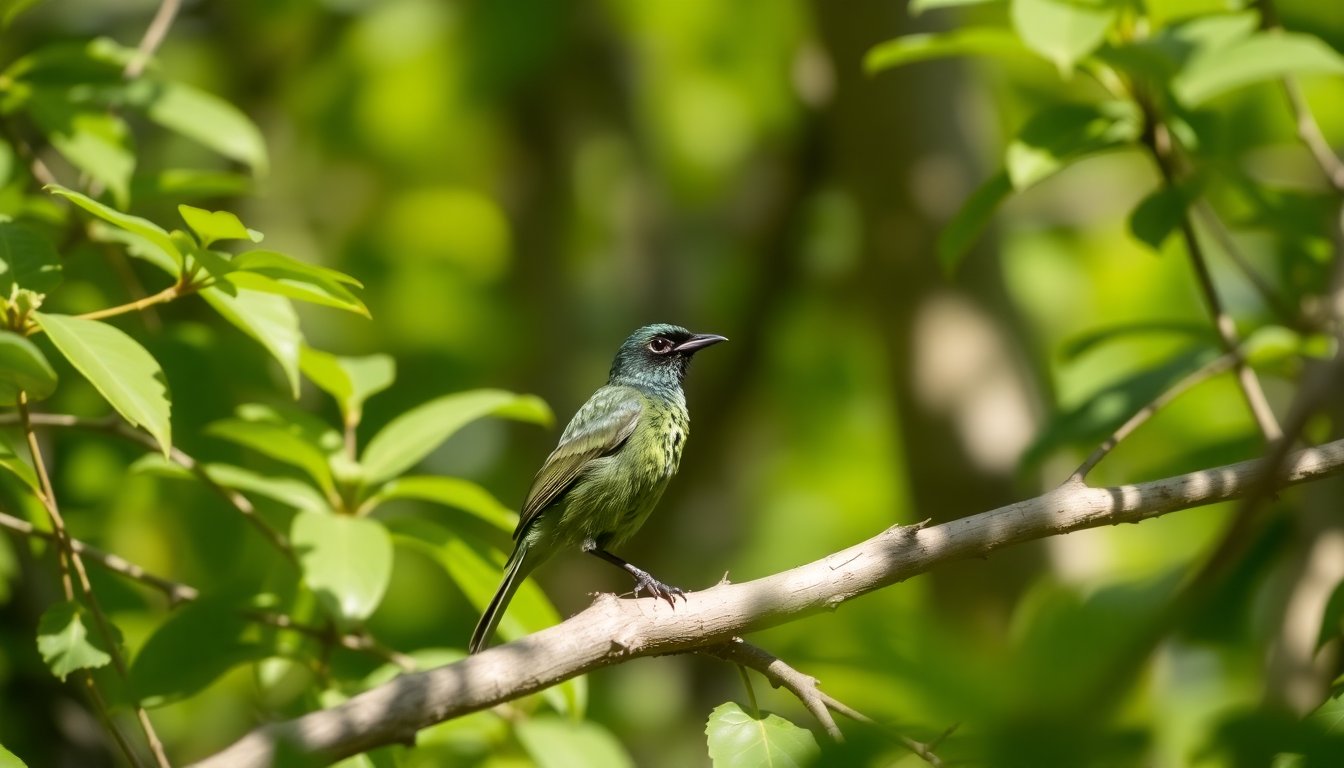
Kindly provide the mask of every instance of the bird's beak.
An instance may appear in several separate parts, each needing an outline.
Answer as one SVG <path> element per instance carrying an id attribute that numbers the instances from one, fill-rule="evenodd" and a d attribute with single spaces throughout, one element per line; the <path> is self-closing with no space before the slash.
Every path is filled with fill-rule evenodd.
<path id="1" fill-rule="evenodd" d="M 711 345 L 728 340 L 726 337 L 715 334 L 695 334 L 688 339 L 677 346 L 676 350 L 681 353 L 690 353 Z"/>

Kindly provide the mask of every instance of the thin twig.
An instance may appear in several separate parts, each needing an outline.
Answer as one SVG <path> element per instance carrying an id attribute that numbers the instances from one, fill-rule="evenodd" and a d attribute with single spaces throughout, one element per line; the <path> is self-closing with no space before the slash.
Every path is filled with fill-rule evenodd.
<path id="1" fill-rule="evenodd" d="M 1190 389 L 1222 373 L 1235 365 L 1238 358 L 1233 354 L 1224 354 L 1192 372 L 1159 395 L 1152 401 L 1135 413 L 1091 453 L 1087 458 L 1069 477 L 1065 482 L 1081 482 L 1091 470 L 1105 458 L 1115 447 L 1160 410 Z"/>
<path id="2" fill-rule="evenodd" d="M 1202 249 L 1188 212 L 1182 212 L 1181 229 L 1195 277 L 1215 326 L 1219 340 L 1225 352 L 1237 355 L 1235 370 L 1238 383 L 1252 415 L 1266 443 L 1272 446 L 1282 438 L 1283 433 L 1254 373 L 1241 358 L 1239 352 L 1240 342 L 1234 322 L 1223 306 L 1218 294 Z M 1161 173 L 1165 185 L 1173 189 L 1177 187 L 1177 175 L 1173 139 L 1167 126 L 1154 113 L 1151 105 L 1144 102 L 1143 106 L 1147 119 L 1147 129 L 1144 134 L 1144 141 Z"/>
<path id="3" fill-rule="evenodd" d="M 141 311 L 158 304 L 165 303 L 194 292 L 198 289 L 194 286 L 176 283 L 154 294 L 127 303 L 76 315 L 80 318 L 90 320 L 98 320 L 123 314 Z"/>
<path id="4" fill-rule="evenodd" d="M 85 685 L 86 692 L 98 717 L 103 723 L 108 732 L 112 734 L 114 740 L 133 768 L 139 768 L 144 764 L 126 737 L 111 716 L 105 701 L 97 688 L 91 671 L 86 669 L 81 671 L 80 675 Z"/>
<path id="5" fill-rule="evenodd" d="M 1298 135 L 1315 159 L 1331 186 L 1344 194 L 1344 165 L 1329 144 L 1313 114 L 1295 77 L 1288 75 L 1281 80 L 1294 120 Z M 1274 0 L 1259 0 L 1261 26 L 1264 30 L 1280 32 L 1284 29 Z"/>
<path id="6" fill-rule="evenodd" d="M 134 54 L 123 70 L 124 78 L 130 80 L 138 77 L 166 36 L 180 7 L 180 0 L 163 0 L 146 30 Z"/>
<path id="7" fill-rule="evenodd" d="M 698 649 L 697 653 L 732 662 L 740 668 L 750 667 L 766 677 L 773 687 L 783 687 L 795 695 L 819 722 L 834 741 L 843 742 L 843 735 L 830 713 L 833 710 L 856 721 L 877 727 L 895 738 L 912 752 L 933 766 L 942 766 L 942 762 L 932 751 L 932 747 L 898 733 L 821 691 L 818 679 L 801 672 L 772 654 L 738 638 L 723 643 Z"/>
<path id="8" fill-rule="evenodd" d="M 212 491 L 227 502 L 266 537 L 291 563 L 297 564 L 297 557 L 285 536 L 260 517 L 250 501 L 243 494 L 218 484 L 198 461 L 176 447 L 170 447 L 169 459 L 191 472 Z M 133 442 L 156 452 L 160 450 L 158 443 L 151 435 L 129 426 L 114 416 L 103 419 L 89 419 L 63 414 L 31 414 L 31 423 L 37 427 L 70 428 L 100 432 Z M 0 413 L 0 425 L 17 423 L 12 415 Z"/>
<path id="9" fill-rule="evenodd" d="M 73 547 L 57 503 L 52 484 L 37 442 L 32 419 L 28 406 L 26 393 L 21 391 L 17 399 L 18 415 L 26 435 L 31 458 L 42 489 L 40 499 L 47 512 L 56 536 L 58 547 L 78 578 L 78 583 L 100 635 L 106 644 L 115 670 L 122 680 L 129 680 L 129 673 L 116 635 L 93 590 L 80 554 Z M 171 768 L 163 746 L 144 708 L 137 702 L 133 707 L 156 763 L 161 768 Z M 73 599 L 68 570 L 64 570 L 63 581 L 67 600 Z"/>
<path id="10" fill-rule="evenodd" d="M 1195 208 L 1208 225 L 1208 229 L 1224 253 L 1240 270 L 1268 307 L 1289 324 L 1298 324 L 1301 313 L 1288 306 L 1269 283 L 1250 262 L 1238 246 L 1228 229 L 1214 209 L 1205 198 L 1201 198 L 1195 204 Z"/>

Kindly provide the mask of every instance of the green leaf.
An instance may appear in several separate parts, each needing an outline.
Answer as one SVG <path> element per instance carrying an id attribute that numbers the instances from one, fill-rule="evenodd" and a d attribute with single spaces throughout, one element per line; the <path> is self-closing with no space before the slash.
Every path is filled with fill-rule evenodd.
<path id="1" fill-rule="evenodd" d="M 0 746 L 0 768 L 27 768 L 23 761 L 2 746 Z M 6 16 L 6 25 L 14 12 L 11 10 Z"/>
<path id="2" fill-rule="evenodd" d="M 22 435 L 14 428 L 8 429 L 0 428 L 0 467 L 12 473 L 33 490 L 40 490 L 39 481 L 34 469 L 25 457 L 29 455 L 27 446 Z"/>
<path id="3" fill-rule="evenodd" d="M 297 315 L 292 305 L 285 297 L 240 288 L 233 295 L 213 285 L 200 291 L 203 298 L 224 318 L 261 344 L 280 364 L 295 398 L 299 395 L 298 365 L 300 348 L 303 340 Z"/>
<path id="4" fill-rule="evenodd" d="M 1014 28 L 1024 43 L 1036 52 L 1055 63 L 1062 74 L 1067 75 L 1077 62 L 1098 48 L 1117 17 L 1120 4 L 1114 0 L 1011 0 L 1011 15 Z"/>
<path id="5" fill-rule="evenodd" d="M 82 669 L 92 669 L 107 665 L 111 660 L 110 655 L 92 640 L 85 623 L 85 610 L 78 603 L 67 601 L 53 605 L 45 611 L 39 621 L 37 643 L 39 653 L 54 675 L 62 681 L 72 672 Z"/>
<path id="6" fill-rule="evenodd" d="M 913 63 L 955 56 L 976 55 L 1015 58 L 1020 57 L 1037 59 L 1036 54 L 1022 43 L 1018 36 L 1005 29 L 991 28 L 967 28 L 941 33 L 927 33 L 907 35 L 877 44 L 864 56 L 864 69 L 871 74 Z"/>
<path id="7" fill-rule="evenodd" d="M 150 119 L 164 127 L 196 141 L 225 157 L 244 163 L 257 175 L 265 175 L 268 161 L 264 138 L 255 124 L 243 113 L 227 101 L 194 87 L 178 82 L 142 80 L 129 87 L 128 99 L 143 110 Z"/>
<path id="8" fill-rule="evenodd" d="M 1329 641 L 1344 634 L 1344 581 L 1341 581 L 1332 592 L 1324 610 L 1317 642 L 1315 649 L 1319 651 Z"/>
<path id="9" fill-rule="evenodd" d="M 423 553 L 441 565 L 477 612 L 483 611 L 493 597 L 502 576 L 502 556 L 495 563 L 483 553 L 491 548 L 474 539 L 461 536 L 453 530 L 429 521 L 415 518 L 401 518 L 387 523 L 394 530 L 394 540 L 397 545 Z M 532 578 L 527 578 L 521 584 L 500 622 L 497 633 L 506 640 L 512 640 L 560 623 L 560 616 L 544 593 Z M 581 716 L 586 706 L 587 694 L 586 678 L 578 677 L 544 691 L 543 696 L 559 712 L 577 717 Z"/>
<path id="10" fill-rule="evenodd" d="M 133 338 L 113 326 L 97 321 L 70 316 L 34 312 L 32 316 L 55 346 L 132 426 L 141 426 L 155 438 L 166 456 L 171 445 L 170 398 L 165 377 L 156 360 Z"/>
<path id="11" fill-rule="evenodd" d="M 266 422 L 240 419 L 224 419 L 213 423 L 206 427 L 205 434 L 223 439 L 248 448 L 278 461 L 300 468 L 316 481 L 321 488 L 329 492 L 335 487 L 328 459 L 329 454 L 304 436 L 298 427 Z"/>
<path id="12" fill-rule="evenodd" d="M 578 765 L 587 768 L 623 768 L 636 764 L 618 740 L 606 729 L 590 721 L 581 721 L 549 715 L 523 718 L 515 723 L 514 731 L 523 747 L 538 768 L 571 768 Z"/>
<path id="13" fill-rule="evenodd" d="M 198 693 L 236 665 L 270 656 L 273 652 L 258 641 L 256 631 L 242 615 L 242 607 L 232 597 L 212 596 L 197 600 L 177 609 L 146 640 L 130 668 L 130 679 L 133 690 L 144 705 L 153 707 L 179 700 Z"/>
<path id="14" fill-rule="evenodd" d="M 42 0 L 3 0 L 0 4 L 0 21 L 5 27 L 9 27 L 18 16 Z M 3 759 L 0 759 L 0 768 L 9 768 L 5 764 Z M 0 753 L 4 749 L 0 747 Z"/>
<path id="15" fill-rule="evenodd" d="M 550 424 L 553 417 L 545 402 L 534 396 L 516 394 L 502 390 L 482 389 L 443 396 L 414 408 L 391 421 L 370 441 L 361 458 L 367 482 L 372 485 L 394 477 L 415 465 L 466 424 L 486 416 L 496 416 L 545 425 Z"/>
<path id="16" fill-rule="evenodd" d="M 300 364 L 302 372 L 319 387 L 335 398 L 341 410 L 345 425 L 355 426 L 362 420 L 362 404 L 371 396 L 387 389 L 395 379 L 395 361 L 387 355 L 374 355 L 363 357 L 340 357 L 306 346 L 301 349 Z"/>
<path id="17" fill-rule="evenodd" d="M 267 292 L 355 312 L 367 317 L 369 313 L 363 303 L 351 293 L 347 285 L 362 287 L 356 279 L 335 270 L 307 264 L 280 253 L 265 251 L 249 251 L 238 256 L 232 261 L 233 270 L 227 279 L 241 288 Z"/>
<path id="18" fill-rule="evenodd" d="M 46 135 L 52 146 L 76 168 L 108 189 L 118 205 L 123 207 L 128 204 L 130 183 L 136 160 L 134 152 L 130 145 L 129 129 L 121 118 L 105 111 L 89 111 L 78 109 L 70 104 L 64 93 L 32 98 L 29 106 L 31 115 Z"/>
<path id="19" fill-rule="evenodd" d="M 1000 204 L 1012 194 L 1013 186 L 1006 172 L 1000 172 L 988 180 L 971 195 L 950 222 L 945 226 L 938 239 L 938 257 L 946 275 L 953 274 Z"/>
<path id="20" fill-rule="evenodd" d="M 299 558 L 305 582 L 334 616 L 349 621 L 359 621 L 371 615 L 381 601 L 391 576 L 393 557 L 392 540 L 386 528 L 374 519 L 322 513 L 304 510 L 295 515 L 291 529 L 291 542 Z"/>
<path id="21" fill-rule="evenodd" d="M 180 254 L 175 258 L 150 240 L 138 234 L 111 226 L 101 221 L 91 223 L 89 229 L 90 238 L 95 241 L 122 244 L 129 256 L 145 261 L 175 277 L 183 272 L 181 262 L 174 259 L 181 259 Z"/>
<path id="22" fill-rule="evenodd" d="M 765 712 L 763 717 L 754 717 L 746 713 L 734 702 L 729 701 L 715 708 L 708 718 L 706 729 L 709 755 L 715 768 L 744 768 L 760 766 L 798 767 L 813 765 L 820 757 L 820 749 L 812 733 L 775 714 Z"/>
<path id="23" fill-rule="evenodd" d="M 443 505 L 463 511 L 506 533 L 512 533 L 519 519 L 517 513 L 505 506 L 480 485 L 463 479 L 443 476 L 413 476 L 393 479 L 381 487 L 361 509 L 361 513 L 368 513 L 384 502 L 397 499 L 414 499 Z"/>
<path id="24" fill-rule="evenodd" d="M 1089 155 L 1135 142 L 1139 138 L 1142 128 L 1142 118 L 1136 106 L 1129 102 L 1110 101 L 1097 104 L 1069 104 L 1053 105 L 1040 110 L 1025 124 L 1006 152 L 1005 166 L 1013 187 L 1019 192 L 1055 173 L 1073 161 Z"/>
<path id="25" fill-rule="evenodd" d="M 307 483 L 293 478 L 265 476 L 243 468 L 225 464 L 211 464 L 205 466 L 206 474 L 215 482 L 222 486 L 245 492 L 258 494 L 297 510 L 330 511 L 330 505 L 322 494 Z"/>
<path id="26" fill-rule="evenodd" d="M 184 199 L 241 197 L 251 194 L 254 190 L 253 179 L 245 174 L 223 171 L 177 168 L 148 174 L 142 173 L 132 179 L 132 197 L 138 201 L 157 199 L 178 200 Z"/>
<path id="27" fill-rule="evenodd" d="M 1218 351 L 1211 347 L 1200 346 L 1183 351 L 1163 363 L 1116 380 L 1104 386 L 1076 406 L 1050 416 L 1035 440 L 1026 450 L 1021 460 L 1022 466 L 1034 466 L 1052 452 L 1065 445 L 1094 445 L 1108 436 L 1134 413 L 1185 377 L 1218 356 Z"/>
<path id="28" fill-rule="evenodd" d="M 263 239 L 262 233 L 245 227 L 236 215 L 227 211 L 210 211 L 183 204 L 178 206 L 179 212 L 186 224 L 196 235 L 202 247 L 208 248 L 213 243 L 220 240 L 245 240 L 256 243 Z"/>
<path id="29" fill-rule="evenodd" d="M 1146 321 L 1107 326 L 1080 333 L 1066 340 L 1061 348 L 1061 358 L 1066 362 L 1071 362 L 1097 347 L 1110 342 L 1135 336 L 1155 334 L 1173 334 L 1187 336 L 1213 346 L 1217 341 L 1216 335 L 1207 323 L 1199 323 L 1179 321 Z"/>
<path id="30" fill-rule="evenodd" d="M 41 401 L 53 393 L 57 384 L 57 375 L 39 349 L 28 339 L 10 331 L 0 330 L 0 406 L 13 406 L 17 404 L 19 390 L 25 391 L 30 402 Z"/>
<path id="31" fill-rule="evenodd" d="M 1167 240 L 1181 228 L 1191 200 L 1191 194 L 1180 188 L 1163 185 L 1159 187 L 1140 201 L 1129 217 L 1129 228 L 1134 237 L 1160 253 Z"/>
<path id="32" fill-rule="evenodd" d="M 1292 75 L 1316 74 L 1329 75 L 1344 75 L 1344 57 L 1318 38 L 1309 34 L 1272 31 L 1265 31 L 1212 49 L 1194 57 L 1172 82 L 1173 92 L 1184 105 L 1193 107 L 1232 90 L 1257 82 Z"/>
<path id="33" fill-rule="evenodd" d="M 53 184 L 46 187 L 51 193 L 69 200 L 90 213 L 118 228 L 138 236 L 145 243 L 160 251 L 176 265 L 179 273 L 183 262 L 183 256 L 165 230 L 148 220 L 123 213 L 102 204 L 78 192 Z"/>
<path id="34" fill-rule="evenodd" d="M 908 6 L 909 12 L 912 16 L 916 16 L 927 10 L 950 7 L 980 4 L 986 4 L 992 2 L 1001 2 L 1001 0 L 910 0 Z"/>
<path id="35" fill-rule="evenodd" d="M 0 296 L 10 297 L 15 286 L 39 293 L 48 293 L 61 282 L 62 269 L 59 257 L 53 245 L 46 237 L 27 227 L 13 222 L 0 222 Z"/>

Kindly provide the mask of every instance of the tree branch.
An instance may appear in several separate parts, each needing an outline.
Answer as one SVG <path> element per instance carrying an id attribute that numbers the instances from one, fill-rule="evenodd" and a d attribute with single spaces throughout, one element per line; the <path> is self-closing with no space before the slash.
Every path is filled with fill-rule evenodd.
<path id="1" fill-rule="evenodd" d="M 1267 463 L 1253 460 L 1147 482 L 1100 489 L 1071 482 L 1038 497 L 928 528 L 895 526 L 857 545 L 802 566 L 745 583 L 719 585 L 690 595 L 674 611 L 652 599 L 622 599 L 603 594 L 587 609 L 559 625 L 440 668 L 405 675 L 363 693 L 334 708 L 259 727 L 229 747 L 197 764 L 202 768 L 269 766 L 281 746 L 328 762 L 386 744 L 410 742 L 418 729 L 532 693 L 587 672 L 645 656 L 687 652 L 722 644 L 732 638 L 835 608 L 851 599 L 901 581 L 951 561 L 984 556 L 1014 544 L 1083 529 L 1145 520 L 1179 510 L 1242 497 L 1256 485 Z M 1293 453 L 1284 461 L 1280 484 L 1296 484 L 1344 472 L 1344 439 Z"/>

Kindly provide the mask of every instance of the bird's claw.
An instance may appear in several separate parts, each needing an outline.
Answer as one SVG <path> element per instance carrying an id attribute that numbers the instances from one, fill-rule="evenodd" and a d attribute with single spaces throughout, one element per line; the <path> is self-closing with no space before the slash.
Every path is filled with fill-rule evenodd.
<path id="1" fill-rule="evenodd" d="M 668 585 L 656 579 L 646 572 L 640 571 L 635 575 L 636 581 L 634 595 L 637 599 L 643 591 L 647 591 L 650 596 L 666 600 L 671 607 L 675 608 L 675 598 L 680 597 L 686 602 L 685 590 L 678 587 Z"/>

